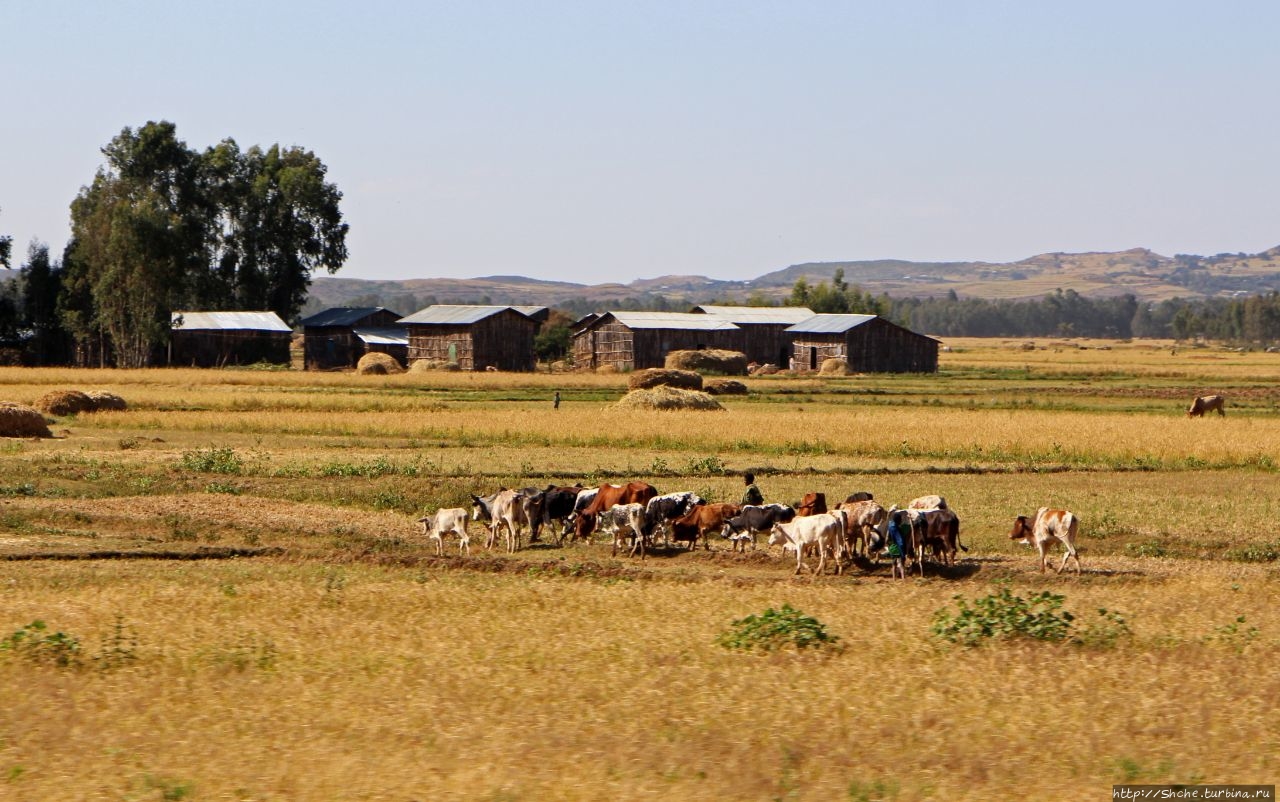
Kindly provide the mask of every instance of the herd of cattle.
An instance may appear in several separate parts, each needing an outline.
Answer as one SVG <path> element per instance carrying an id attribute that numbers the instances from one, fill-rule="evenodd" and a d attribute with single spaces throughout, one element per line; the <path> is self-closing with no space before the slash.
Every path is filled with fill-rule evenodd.
<path id="1" fill-rule="evenodd" d="M 943 565 L 954 565 L 959 551 L 969 551 L 960 541 L 960 519 L 940 495 L 916 497 L 904 508 L 884 508 L 867 492 L 854 493 L 829 509 L 824 493 L 810 492 L 797 504 L 738 505 L 727 503 L 709 503 L 692 491 L 662 494 L 644 481 L 588 487 L 551 485 L 545 488 L 501 489 L 488 496 L 471 496 L 472 508 L 441 509 L 418 520 L 426 537 L 435 543 L 437 555 L 443 554 L 445 536 L 452 533 L 459 537 L 459 553 L 470 553 L 468 520 L 483 522 L 488 533 L 484 547 L 491 550 L 503 536 L 508 553 L 522 548 L 522 533 L 527 529 L 531 543 L 540 541 L 543 528 L 556 532 L 557 545 L 590 540 L 597 531 L 611 540 L 615 557 L 620 549 L 643 558 L 661 540 L 668 549 L 674 541 L 694 550 L 701 539 L 705 550 L 714 534 L 729 541 L 735 551 L 756 547 L 757 536 L 767 536 L 769 546 L 781 546 L 784 554 L 795 553 L 797 575 L 806 567 L 805 556 L 816 557 L 819 575 L 830 558 L 838 575 L 849 562 L 859 557 L 874 561 L 887 554 L 924 576 L 925 556 Z M 1069 511 L 1041 508 L 1035 516 L 1018 516 L 1010 538 L 1038 548 L 1042 572 L 1047 569 L 1050 546 L 1059 541 L 1065 550 L 1059 574 L 1074 557 L 1077 574 L 1081 570 L 1075 543 L 1079 522 Z"/>

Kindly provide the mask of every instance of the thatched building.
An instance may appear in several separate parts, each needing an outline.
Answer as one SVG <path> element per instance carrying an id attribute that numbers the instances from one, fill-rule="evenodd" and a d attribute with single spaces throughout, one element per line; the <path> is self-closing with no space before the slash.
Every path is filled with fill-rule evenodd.
<path id="1" fill-rule="evenodd" d="M 262 362 L 287 365 L 291 362 L 290 349 L 292 330 L 273 312 L 215 312 L 179 311 L 172 314 L 172 327 L 168 353 L 168 363 L 173 366 L 212 367 L 253 364 Z"/>
<path id="2" fill-rule="evenodd" d="M 690 313 L 711 315 L 729 321 L 743 330 L 745 339 L 744 351 L 749 362 L 764 364 L 771 363 L 786 369 L 792 354 L 792 337 L 788 332 L 788 328 L 813 316 L 812 310 L 804 307 L 776 307 L 722 306 L 705 304 L 693 307 Z"/>
<path id="3" fill-rule="evenodd" d="M 575 366 L 594 368 L 610 365 L 620 370 L 627 370 L 663 367 L 667 353 L 677 350 L 717 349 L 744 351 L 745 337 L 743 330 L 731 322 L 712 315 L 683 313 L 614 311 L 603 313 L 573 335 L 573 350 Z"/>
<path id="4" fill-rule="evenodd" d="M 937 372 L 939 342 L 933 338 L 918 334 L 874 315 L 844 314 L 817 314 L 787 330 L 793 340 L 794 368 L 799 371 L 820 371 L 823 362 L 830 358 L 845 358 L 850 372 Z"/>
<path id="5" fill-rule="evenodd" d="M 380 307 L 364 308 L 337 307 L 325 310 L 301 320 L 304 338 L 304 367 L 308 370 L 350 369 L 355 367 L 361 357 L 370 352 L 386 353 L 396 358 L 403 367 L 407 363 L 408 337 L 406 328 L 396 322 L 402 317 L 399 313 Z"/>
<path id="6" fill-rule="evenodd" d="M 532 372 L 536 366 L 533 343 L 540 324 L 534 317 L 542 313 L 543 307 L 482 306 L 462 305 L 433 305 L 400 320 L 408 331 L 408 363 L 423 359 L 437 362 L 457 364 L 461 370 L 483 370 L 491 367 L 498 370 Z"/>

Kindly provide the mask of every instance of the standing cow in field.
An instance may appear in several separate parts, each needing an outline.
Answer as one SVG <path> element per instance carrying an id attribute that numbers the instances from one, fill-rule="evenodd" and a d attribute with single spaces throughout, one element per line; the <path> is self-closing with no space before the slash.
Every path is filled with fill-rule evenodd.
<path id="1" fill-rule="evenodd" d="M 832 513 L 825 513 L 809 516 L 798 517 L 789 523 L 778 523 L 774 525 L 769 538 L 769 545 L 791 545 L 795 548 L 797 556 L 797 567 L 795 573 L 800 574 L 804 566 L 803 557 L 806 547 L 816 547 L 819 554 L 819 563 L 815 573 L 819 575 L 823 573 L 828 551 L 836 555 L 844 538 L 845 518 L 843 511 L 838 510 Z M 835 559 L 837 575 L 842 573 L 842 567 L 838 559 Z"/>
<path id="2" fill-rule="evenodd" d="M 859 555 L 859 542 L 861 542 L 861 555 L 869 555 L 872 550 L 879 550 L 883 542 L 884 530 L 887 524 L 887 512 L 882 506 L 870 499 L 842 503 L 837 509 L 845 511 L 848 524 L 844 533 L 844 549 L 855 557 Z"/>
<path id="3" fill-rule="evenodd" d="M 520 495 L 515 491 L 501 488 L 497 493 L 484 497 L 472 495 L 473 509 L 472 518 L 477 521 L 484 520 L 489 521 L 490 534 L 486 541 L 486 549 L 491 549 L 495 543 L 500 529 L 505 527 L 507 551 L 513 553 L 520 548 L 520 528 L 527 523 Z"/>
<path id="4" fill-rule="evenodd" d="M 607 484 L 600 486 L 594 498 L 579 514 L 575 522 L 575 538 L 588 538 L 595 527 L 596 517 L 616 504 L 638 503 L 645 504 L 659 494 L 653 486 L 643 482 L 631 482 L 625 485 Z"/>
<path id="5" fill-rule="evenodd" d="M 1225 406 L 1225 397 L 1221 395 L 1210 395 L 1195 397 L 1187 413 L 1187 417 L 1202 417 L 1207 413 L 1215 411 L 1221 416 L 1225 418 L 1224 404 Z"/>
<path id="6" fill-rule="evenodd" d="M 433 515 L 421 517 L 418 521 L 427 539 L 435 541 L 438 556 L 443 555 L 443 536 L 451 531 L 459 535 L 459 554 L 465 552 L 469 554 L 469 536 L 467 530 L 468 513 L 464 508 L 438 509 Z"/>
<path id="7" fill-rule="evenodd" d="M 721 535 L 732 542 L 736 551 L 740 545 L 744 551 L 747 541 L 755 548 L 757 535 L 770 533 L 774 524 L 791 522 L 796 516 L 796 511 L 789 506 L 775 503 L 766 505 L 746 505 L 741 508 L 739 514 L 726 520 Z"/>
<path id="8" fill-rule="evenodd" d="M 671 522 L 671 538 L 678 542 L 688 542 L 690 550 L 695 548 L 699 536 L 703 539 L 704 549 L 709 549 L 708 534 L 713 531 L 722 531 L 727 520 L 737 515 L 741 509 L 738 505 L 730 503 L 713 503 L 693 506 L 687 514 Z"/>
<path id="9" fill-rule="evenodd" d="M 645 536 L 643 531 L 645 524 L 645 505 L 640 503 L 617 504 L 598 515 L 598 530 L 610 537 L 613 542 L 612 556 L 616 556 L 619 547 L 630 546 L 630 556 L 634 556 L 638 549 L 643 560 L 645 556 Z"/>
<path id="10" fill-rule="evenodd" d="M 1017 516 L 1009 539 L 1036 546 L 1039 553 L 1042 573 L 1046 570 L 1048 563 L 1048 552 L 1054 540 L 1061 542 L 1066 550 L 1056 573 L 1061 573 L 1066 566 L 1069 558 L 1074 558 L 1078 575 L 1082 572 L 1075 543 L 1080 520 L 1070 511 L 1041 507 L 1030 521 L 1027 516 Z"/>
<path id="11" fill-rule="evenodd" d="M 799 503 L 794 506 L 797 518 L 826 513 L 828 510 L 824 493 L 820 492 L 810 492 L 805 494 Z"/>
<path id="12" fill-rule="evenodd" d="M 582 485 L 574 485 L 570 487 L 558 487 L 554 485 L 547 485 L 542 491 L 542 522 L 549 527 L 555 521 L 560 521 L 563 526 L 559 536 L 556 540 L 556 545 L 562 544 L 569 528 L 566 522 L 573 513 L 574 508 L 578 500 L 578 496 L 582 491 Z"/>
<path id="13" fill-rule="evenodd" d="M 706 504 L 705 500 L 695 492 L 685 491 L 655 496 L 646 503 L 644 537 L 651 539 L 656 530 L 661 530 L 664 536 L 664 544 L 670 546 L 671 522 L 688 514 L 696 506 Z"/>

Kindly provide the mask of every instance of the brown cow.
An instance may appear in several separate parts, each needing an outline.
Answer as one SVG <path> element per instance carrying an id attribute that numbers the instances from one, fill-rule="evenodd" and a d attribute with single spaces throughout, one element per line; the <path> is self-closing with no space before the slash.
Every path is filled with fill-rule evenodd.
<path id="1" fill-rule="evenodd" d="M 1075 558 L 1077 574 L 1082 573 L 1075 541 L 1078 532 L 1079 520 L 1073 513 L 1061 509 L 1040 508 L 1030 521 L 1027 516 L 1017 516 L 1009 539 L 1035 545 L 1039 553 L 1041 565 L 1041 574 L 1045 572 L 1048 562 L 1048 550 L 1054 538 L 1064 545 L 1065 551 L 1062 562 L 1056 571 L 1060 574 L 1067 564 L 1069 558 Z"/>
<path id="2" fill-rule="evenodd" d="M 653 486 L 643 482 L 631 482 L 625 485 L 604 484 L 600 486 L 593 500 L 578 516 L 575 522 L 575 538 L 588 538 L 594 530 L 597 516 L 617 504 L 639 503 L 644 504 L 659 494 Z"/>
<path id="3" fill-rule="evenodd" d="M 741 513 L 741 506 L 730 503 L 713 503 L 694 506 L 686 515 L 671 522 L 672 540 L 688 542 L 691 550 L 696 548 L 697 538 L 702 537 L 705 549 L 709 549 L 708 532 L 719 532 L 723 530 L 727 521 Z"/>
<path id="4" fill-rule="evenodd" d="M 1203 417 L 1207 412 L 1217 411 L 1220 416 L 1225 417 L 1224 404 L 1225 406 L 1225 397 L 1221 395 L 1209 395 L 1195 398 L 1187 413 L 1187 417 Z"/>
<path id="5" fill-rule="evenodd" d="M 866 556 L 872 547 L 878 548 L 882 538 L 881 531 L 887 520 L 886 509 L 871 499 L 852 502 L 844 502 L 836 508 L 846 513 L 846 525 L 844 531 L 844 548 L 855 557 L 859 555 L 858 541 L 862 543 L 861 553 Z"/>
<path id="6" fill-rule="evenodd" d="M 799 504 L 795 505 L 796 517 L 802 517 L 826 513 L 828 510 L 825 499 L 825 494 L 820 492 L 810 492 L 805 494 L 803 498 Z"/>

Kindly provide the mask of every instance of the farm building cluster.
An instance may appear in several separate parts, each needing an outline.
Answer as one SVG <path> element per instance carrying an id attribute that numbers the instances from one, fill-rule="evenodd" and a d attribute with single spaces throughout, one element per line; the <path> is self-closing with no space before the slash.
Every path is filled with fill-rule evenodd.
<path id="1" fill-rule="evenodd" d="M 820 371 L 828 359 L 843 359 L 851 372 L 936 372 L 940 342 L 873 315 L 818 314 L 804 307 L 757 307 L 702 304 L 686 312 L 608 311 L 587 316 L 573 323 L 571 352 L 574 366 L 586 370 L 608 367 L 621 371 L 661 367 L 672 351 L 718 350 L 743 352 L 751 363 L 802 372 Z M 491 370 L 526 372 L 536 370 L 534 341 L 550 310 L 540 306 L 470 305 L 434 304 L 407 316 L 382 307 L 330 308 L 301 320 L 302 363 L 307 370 L 351 370 L 366 354 L 383 352 L 405 367 L 421 360 L 466 371 Z M 167 363 L 180 366 L 215 367 L 263 362 L 289 364 L 293 330 L 272 312 L 175 312 Z"/>

